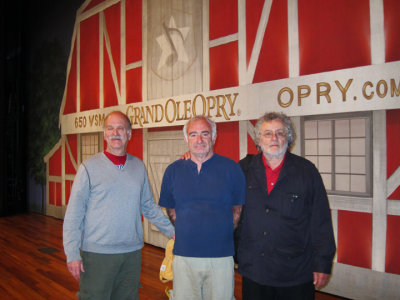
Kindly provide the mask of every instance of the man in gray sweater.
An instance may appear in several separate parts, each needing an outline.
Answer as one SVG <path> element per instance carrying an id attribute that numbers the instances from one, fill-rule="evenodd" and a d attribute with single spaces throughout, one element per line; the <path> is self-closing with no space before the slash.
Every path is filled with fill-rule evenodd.
<path id="1" fill-rule="evenodd" d="M 139 299 L 138 292 L 141 264 L 141 249 L 144 245 L 141 216 L 142 214 L 150 221 L 164 234 L 169 237 L 174 237 L 174 228 L 168 219 L 154 201 L 147 175 L 143 162 L 139 159 L 126 153 L 126 148 L 131 136 L 131 126 L 128 116 L 118 111 L 114 111 L 105 117 L 104 128 L 104 138 L 107 144 L 107 149 L 103 152 L 95 155 L 85 161 L 79 166 L 72 188 L 63 226 L 63 241 L 67 262 L 68 269 L 75 279 L 79 281 L 80 288 L 79 299 L 94 299 L 98 300 L 107 299 Z"/>

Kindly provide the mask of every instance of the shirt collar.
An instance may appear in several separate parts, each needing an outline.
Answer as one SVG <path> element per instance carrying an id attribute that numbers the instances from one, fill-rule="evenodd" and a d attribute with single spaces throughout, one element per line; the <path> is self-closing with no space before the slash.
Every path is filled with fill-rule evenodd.
<path id="1" fill-rule="evenodd" d="M 106 151 L 104 151 L 104 153 L 110 160 L 112 162 L 116 165 L 124 165 L 126 161 L 127 157 L 127 154 L 126 154 L 123 156 L 117 156 Z"/>
<path id="2" fill-rule="evenodd" d="M 282 161 L 279 166 L 272 170 L 270 166 L 268 164 L 266 160 L 264 155 L 262 153 L 262 159 L 264 166 L 264 167 L 268 172 L 279 173 L 281 170 L 286 157 L 286 152 L 285 154 Z"/>

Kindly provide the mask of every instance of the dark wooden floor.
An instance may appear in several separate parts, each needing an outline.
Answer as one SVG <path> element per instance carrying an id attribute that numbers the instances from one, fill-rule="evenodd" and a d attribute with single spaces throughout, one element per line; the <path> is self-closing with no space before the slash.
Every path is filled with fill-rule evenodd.
<path id="1" fill-rule="evenodd" d="M 78 290 L 78 284 L 68 272 L 65 263 L 65 257 L 62 246 L 62 220 L 37 214 L 26 214 L 10 217 L 0 218 L 0 299 L 5 300 L 27 299 L 31 300 L 42 299 L 55 299 L 59 300 L 76 299 L 75 295 Z M 172 283 L 162 284 L 158 277 L 160 265 L 164 255 L 164 250 L 150 245 L 145 245 L 142 255 L 142 271 L 141 282 L 144 287 L 139 290 L 141 300 L 168 299 L 164 292 L 166 287 L 172 288 Z M 235 296 L 237 300 L 241 300 L 241 276 L 236 273 Z M 339 299 L 327 294 L 317 293 L 317 300 Z"/>

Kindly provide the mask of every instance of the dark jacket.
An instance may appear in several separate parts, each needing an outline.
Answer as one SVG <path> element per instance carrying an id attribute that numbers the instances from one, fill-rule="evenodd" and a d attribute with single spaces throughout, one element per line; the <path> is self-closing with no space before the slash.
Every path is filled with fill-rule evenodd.
<path id="1" fill-rule="evenodd" d="M 252 159 L 247 158 L 240 162 L 246 177 L 246 201 L 242 215 L 238 253 L 239 271 L 242 275 L 262 285 L 277 286 L 291 286 L 311 281 L 313 280 L 313 272 L 318 272 L 330 274 L 334 255 L 336 251 L 328 199 L 320 174 L 312 163 L 303 158 L 288 152 L 286 156 L 277 182 L 269 196 L 267 191 L 265 170 L 262 160 L 262 154 L 255 155 Z"/>

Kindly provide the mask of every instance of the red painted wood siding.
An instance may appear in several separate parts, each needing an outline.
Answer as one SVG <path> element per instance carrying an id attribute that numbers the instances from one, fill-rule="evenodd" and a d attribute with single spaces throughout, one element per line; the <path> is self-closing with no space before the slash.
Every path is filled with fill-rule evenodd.
<path id="1" fill-rule="evenodd" d="M 365 0 L 326 0 L 322 1 L 316 0 L 299 0 L 298 4 L 299 12 L 298 20 L 299 22 L 300 74 L 303 75 L 329 71 L 334 70 L 368 65 L 371 63 L 370 50 L 370 32 L 369 1 Z"/>
<path id="2" fill-rule="evenodd" d="M 99 108 L 99 15 L 95 15 L 87 19 L 80 23 L 80 99 L 80 110 L 83 111 Z"/>
<path id="3" fill-rule="evenodd" d="M 388 215 L 387 220 L 387 229 L 386 252 L 386 257 L 385 272 L 392 273 L 400 275 L 400 236 L 399 232 L 400 224 L 400 216 Z"/>
<path id="4" fill-rule="evenodd" d="M 400 145 L 400 141 L 399 137 L 400 131 L 400 109 L 395 110 L 390 110 L 386 112 L 386 123 L 387 145 L 387 179 L 396 171 L 396 169 L 400 167 L 400 151 L 399 153 Z M 400 200 L 400 186 L 389 196 L 389 199 L 396 200 Z"/>
<path id="5" fill-rule="evenodd" d="M 337 253 L 337 261 L 340 263 L 366 268 L 371 268 L 372 230 L 372 214 L 366 213 L 347 211 L 340 210 L 338 213 Z"/>

